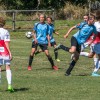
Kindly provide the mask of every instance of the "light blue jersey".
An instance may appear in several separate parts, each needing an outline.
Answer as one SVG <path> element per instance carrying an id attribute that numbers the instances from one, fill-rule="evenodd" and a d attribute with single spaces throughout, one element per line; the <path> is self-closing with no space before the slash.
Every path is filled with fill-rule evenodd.
<path id="1" fill-rule="evenodd" d="M 91 25 L 85 24 L 77 33 L 73 35 L 76 39 L 79 45 L 83 44 L 85 41 L 86 43 L 86 41 L 92 33 L 97 34 L 96 27 L 93 25 Z"/>
<path id="2" fill-rule="evenodd" d="M 88 23 L 85 21 L 82 22 L 76 25 L 76 28 L 80 29 L 86 24 Z"/>
<path id="3" fill-rule="evenodd" d="M 52 24 L 48 24 L 49 28 L 49 30 L 50 42 L 51 43 L 55 41 L 53 37 L 53 34 L 55 30 L 54 29 L 54 25 Z"/>
<path id="4" fill-rule="evenodd" d="M 48 44 L 48 41 L 47 36 L 49 32 L 49 28 L 47 24 L 45 23 L 35 23 L 33 30 L 36 32 L 36 38 L 39 44 Z"/>

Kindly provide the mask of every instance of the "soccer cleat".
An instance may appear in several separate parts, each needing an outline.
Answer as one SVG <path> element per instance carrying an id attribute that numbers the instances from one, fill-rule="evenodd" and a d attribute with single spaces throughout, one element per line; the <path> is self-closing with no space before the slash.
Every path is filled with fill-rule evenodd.
<path id="1" fill-rule="evenodd" d="M 14 92 L 14 90 L 11 85 L 8 85 L 8 91 L 13 92 Z"/>
<path id="2" fill-rule="evenodd" d="M 57 62 L 60 62 L 60 59 L 56 59 Z"/>
<path id="3" fill-rule="evenodd" d="M 94 73 L 93 71 L 92 76 L 98 76 L 96 77 L 100 76 L 100 74 L 97 74 L 95 71 Z"/>
<path id="4" fill-rule="evenodd" d="M 54 50 L 54 51 L 58 51 L 57 50 L 62 48 L 60 46 L 62 45 L 60 44 L 56 46 Z"/>
<path id="5" fill-rule="evenodd" d="M 70 74 L 66 73 L 65 72 L 65 76 L 70 76 Z"/>
<path id="6" fill-rule="evenodd" d="M 55 70 L 58 70 L 58 67 L 56 66 L 51 67 Z"/>
<path id="7" fill-rule="evenodd" d="M 29 71 L 33 69 L 32 68 L 31 66 L 28 66 L 28 69 Z"/>

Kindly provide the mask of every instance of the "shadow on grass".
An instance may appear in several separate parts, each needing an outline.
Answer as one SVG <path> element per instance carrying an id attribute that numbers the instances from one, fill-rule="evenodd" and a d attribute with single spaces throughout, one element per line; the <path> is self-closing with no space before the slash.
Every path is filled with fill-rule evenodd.
<path id="1" fill-rule="evenodd" d="M 82 73 L 84 74 L 78 74 L 73 76 L 90 76 L 90 74 Z"/>
<path id="2" fill-rule="evenodd" d="M 37 70 L 49 70 L 47 71 L 51 70 L 49 71 L 53 70 L 51 71 L 55 70 L 51 68 L 40 68 L 38 69 L 34 69 Z M 58 70 L 60 70 L 64 68 L 59 68 L 58 66 Z"/>
<path id="3" fill-rule="evenodd" d="M 23 88 L 15 89 L 14 87 L 14 92 L 25 91 L 29 90 L 29 88 Z M 8 91 L 7 89 L 6 91 Z M 12 93 L 13 93 L 13 92 L 12 91 Z"/>
<path id="4" fill-rule="evenodd" d="M 30 89 L 28 88 L 23 88 L 15 89 L 14 87 L 14 92 L 22 91 L 26 91 Z"/>

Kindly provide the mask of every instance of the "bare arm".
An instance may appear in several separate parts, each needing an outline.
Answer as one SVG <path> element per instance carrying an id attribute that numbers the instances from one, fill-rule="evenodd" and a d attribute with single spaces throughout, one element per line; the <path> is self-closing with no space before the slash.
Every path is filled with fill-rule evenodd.
<path id="1" fill-rule="evenodd" d="M 73 26 L 73 28 L 72 26 L 64 36 L 64 38 L 67 38 L 69 34 L 70 34 L 72 30 L 76 28 L 76 26 Z"/>
<path id="2" fill-rule="evenodd" d="M 32 34 L 33 38 L 35 42 L 36 44 L 37 42 L 36 35 L 34 30 L 33 29 Z"/>
<path id="3" fill-rule="evenodd" d="M 48 42 L 48 46 L 51 46 L 50 40 L 50 36 L 48 34 L 47 36 Z"/>
<path id="4" fill-rule="evenodd" d="M 12 55 L 10 49 L 9 42 L 5 42 L 6 47 L 10 55 L 10 60 L 12 60 Z"/>

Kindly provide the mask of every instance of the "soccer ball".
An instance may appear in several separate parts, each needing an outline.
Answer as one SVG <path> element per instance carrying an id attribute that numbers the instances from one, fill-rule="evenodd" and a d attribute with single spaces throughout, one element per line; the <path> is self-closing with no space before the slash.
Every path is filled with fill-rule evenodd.
<path id="1" fill-rule="evenodd" d="M 25 35 L 28 39 L 32 38 L 32 32 L 26 32 Z"/>

